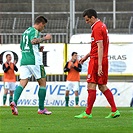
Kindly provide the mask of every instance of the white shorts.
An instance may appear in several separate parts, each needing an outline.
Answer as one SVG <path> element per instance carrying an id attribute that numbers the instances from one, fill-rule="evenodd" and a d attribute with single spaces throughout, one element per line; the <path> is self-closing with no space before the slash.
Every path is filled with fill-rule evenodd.
<path id="1" fill-rule="evenodd" d="M 16 86 L 15 82 L 4 82 L 4 88 L 10 90 L 10 91 L 14 91 Z"/>
<path id="2" fill-rule="evenodd" d="M 79 91 L 79 82 L 77 81 L 66 81 L 66 91 L 70 91 L 71 90 L 75 91 Z"/>
<path id="3" fill-rule="evenodd" d="M 20 79 L 25 79 L 30 78 L 32 75 L 36 78 L 34 79 L 46 78 L 46 75 L 45 70 L 43 65 L 24 65 L 26 66 L 21 66 L 20 69 Z"/>

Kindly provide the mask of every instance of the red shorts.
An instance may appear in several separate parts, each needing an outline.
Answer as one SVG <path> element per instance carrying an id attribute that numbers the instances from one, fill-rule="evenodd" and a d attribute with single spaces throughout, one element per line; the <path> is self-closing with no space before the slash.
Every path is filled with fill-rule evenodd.
<path id="1" fill-rule="evenodd" d="M 98 58 L 90 58 L 88 69 L 87 80 L 88 83 L 92 83 L 101 84 L 102 85 L 107 84 L 108 76 L 108 58 L 104 57 L 106 58 L 103 58 L 102 64 L 102 68 L 103 74 L 102 76 L 98 76 Z"/>

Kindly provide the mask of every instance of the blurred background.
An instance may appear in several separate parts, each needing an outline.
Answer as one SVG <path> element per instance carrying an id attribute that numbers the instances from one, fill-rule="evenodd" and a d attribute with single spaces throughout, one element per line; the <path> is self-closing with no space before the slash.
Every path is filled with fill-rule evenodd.
<path id="1" fill-rule="evenodd" d="M 71 36 L 75 34 L 86 34 L 91 33 L 91 29 L 89 25 L 85 24 L 84 18 L 82 16 L 84 9 L 89 8 L 94 8 L 98 13 L 98 18 L 104 22 L 107 26 L 110 34 L 132 34 L 133 32 L 133 1 L 131 0 L 0 0 L 0 43 L 1 45 L 8 44 L 19 44 L 20 42 L 21 36 L 25 29 L 33 25 L 34 19 L 35 17 L 39 15 L 43 15 L 48 19 L 48 23 L 45 29 L 41 35 L 45 35 L 47 33 L 51 33 L 52 35 L 52 39 L 47 43 L 69 43 L 70 41 Z M 64 73 L 63 74 L 55 75 L 48 75 L 47 78 L 48 81 L 54 81 L 52 80 L 60 81 L 64 81 L 66 76 Z M 117 78 L 120 82 L 122 80 L 129 81 L 133 80 L 131 75 L 121 76 L 117 75 L 119 76 L 114 75 L 116 76 L 109 76 L 109 80 L 117 80 Z M 81 79 L 85 80 L 86 76 L 85 76 L 81 76 Z"/>
<path id="2" fill-rule="evenodd" d="M 55 37 L 50 41 L 53 43 L 57 42 L 61 43 L 63 42 L 68 43 L 70 39 L 70 25 L 72 21 L 72 18 L 74 18 L 73 34 L 82 33 L 87 33 L 91 32 L 91 30 L 88 25 L 86 25 L 84 20 L 82 16 L 84 9 L 89 8 L 93 8 L 98 12 L 98 16 L 107 26 L 109 30 L 109 33 L 122 33 L 129 34 L 133 33 L 133 1 L 131 0 L 0 0 L 0 42 L 1 44 L 8 43 L 19 43 L 20 41 L 20 37 L 19 37 L 24 30 L 33 24 L 33 22 L 34 18 L 38 15 L 43 15 L 49 19 L 48 23 L 44 32 L 52 33 Z M 75 16 L 71 18 L 71 14 L 70 10 L 73 9 L 73 4 L 75 9 L 71 11 L 74 11 Z"/>
<path id="3" fill-rule="evenodd" d="M 110 89 L 115 97 L 116 103 L 119 106 L 132 106 L 130 101 L 133 99 L 133 83 L 132 85 L 133 77 L 133 59 L 132 61 L 133 54 L 132 49 L 133 51 L 133 0 L 0 0 L 0 64 L 5 61 L 5 55 L 10 52 L 13 60 L 17 60 L 17 66 L 20 71 L 20 67 L 19 63 L 21 55 L 20 48 L 19 46 L 22 34 L 27 28 L 33 25 L 35 17 L 39 15 L 45 16 L 48 20 L 45 30 L 41 33 L 41 37 L 48 33 L 52 34 L 52 39 L 46 43 L 40 44 L 45 46 L 42 56 L 43 61 L 47 75 L 47 89 L 48 87 L 46 105 L 49 106 L 64 106 L 65 83 L 66 79 L 66 74 L 62 71 L 65 64 L 71 57 L 71 53 L 74 51 L 78 52 L 79 58 L 83 57 L 90 49 L 90 37 L 91 29 L 89 25 L 85 23 L 85 21 L 82 15 L 83 11 L 87 8 L 94 8 L 98 13 L 98 18 L 106 24 L 108 28 L 109 32 L 110 43 L 109 50 L 109 80 L 108 85 Z M 38 104 L 33 101 L 38 101 L 37 93 L 38 85 L 35 81 L 34 77 L 31 77 L 30 81 L 21 98 L 18 105 L 34 106 Z M 86 76 L 88 63 L 89 59 L 84 64 L 81 74 L 80 91 L 80 106 L 85 106 L 86 97 Z M 97 90 L 97 100 L 95 104 L 97 106 L 108 106 L 105 99 L 101 100 L 102 94 Z M 3 94 L 3 79 L 2 81 L 3 74 L 2 65 L 0 65 L 0 96 Z M 19 81 L 19 70 L 16 74 L 17 81 Z M 2 95 L 0 101 L 1 101 L 0 105 L 2 105 Z M 72 91 L 71 96 L 72 97 L 74 93 Z M 71 98 L 72 104 L 74 99 Z"/>

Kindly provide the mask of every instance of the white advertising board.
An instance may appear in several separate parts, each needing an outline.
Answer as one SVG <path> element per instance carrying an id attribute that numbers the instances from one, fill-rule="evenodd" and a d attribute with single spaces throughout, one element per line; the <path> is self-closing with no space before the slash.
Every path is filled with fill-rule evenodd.
<path id="1" fill-rule="evenodd" d="M 109 88 L 114 96 L 114 97 L 117 107 L 128 107 L 130 106 L 130 102 L 133 96 L 133 83 L 119 82 L 109 82 L 108 85 Z M 65 106 L 65 82 L 47 82 L 47 88 L 46 86 L 47 92 L 45 102 L 45 106 Z M 21 96 L 18 101 L 18 106 L 38 106 L 38 91 L 39 87 L 37 83 L 38 82 L 29 82 L 25 89 L 23 91 Z M 79 105 L 82 106 L 86 106 L 87 96 L 88 96 L 87 87 L 86 88 L 87 83 L 86 82 L 82 82 L 80 83 L 79 94 Z M 97 89 L 97 93 L 96 100 L 94 104 L 94 106 L 102 106 L 104 107 L 109 106 L 109 105 L 106 99 L 102 93 Z M 74 106 L 75 104 L 75 98 L 74 93 L 72 90 L 70 93 L 70 97 L 69 106 Z M 2 106 L 3 100 L 3 84 L 4 83 L 0 82 L 0 106 Z M 8 93 L 7 102 L 6 104 L 9 105 L 8 101 L 9 95 Z M 20 84 L 17 81 L 16 85 Z"/>
<path id="2" fill-rule="evenodd" d="M 66 55 L 65 53 L 67 50 L 67 59 L 68 61 L 71 57 L 71 53 L 75 51 L 76 52 L 78 52 L 79 58 L 79 59 L 81 58 L 89 52 L 90 52 L 91 46 L 90 44 L 67 44 L 67 49 L 65 49 L 65 44 L 41 44 L 45 46 L 44 49 L 43 53 L 39 53 L 42 55 L 42 58 L 45 68 L 47 74 L 63 74 L 63 69 L 66 57 L 64 56 Z M 133 62 L 131 61 L 133 56 L 133 51 L 132 53 L 133 45 L 131 44 L 122 44 L 120 45 L 116 44 L 112 43 L 114 44 L 110 44 L 109 49 L 109 75 L 133 75 L 133 71 L 132 66 L 133 66 Z M 19 44 L 7 44 L 3 45 L 0 45 L 0 52 L 2 59 L 1 59 L 4 63 L 5 61 L 5 57 L 7 53 L 9 53 L 11 54 L 13 59 L 11 60 L 17 59 L 18 74 L 19 72 L 19 71 L 21 55 Z M 83 65 L 81 74 L 86 75 L 87 73 L 88 64 L 89 58 Z M 0 73 L 3 73 L 2 66 L 1 64 L 0 67 Z"/>
<path id="3" fill-rule="evenodd" d="M 65 57 L 64 56 L 65 44 L 58 44 L 54 43 L 56 44 L 40 44 L 44 46 L 44 50 L 42 54 L 40 51 L 45 68 L 47 74 L 63 74 L 63 69 L 64 61 Z M 4 63 L 6 60 L 6 54 L 10 53 L 12 56 L 12 61 L 13 63 L 14 59 L 17 59 L 17 64 L 16 64 L 18 68 L 18 74 L 19 72 L 19 71 L 21 55 L 20 45 L 18 44 L 3 44 L 5 45 L 0 45 L 0 54 L 2 54 L 1 58 L 3 59 L 1 59 Z M 1 64 L 0 67 L 0 73 L 3 73 L 2 66 Z"/>
<path id="4" fill-rule="evenodd" d="M 109 62 L 109 75 L 133 75 L 133 70 L 132 65 L 133 67 L 133 62 L 131 61 L 133 56 L 133 51 L 132 53 L 133 45 L 131 44 L 120 44 L 122 45 L 114 44 L 110 44 L 109 47 L 109 58 L 108 56 Z M 91 46 L 91 44 L 68 44 L 67 51 L 68 51 L 67 56 L 68 54 L 68 59 L 71 59 L 71 53 L 75 51 L 76 52 L 78 53 L 79 57 L 79 59 L 83 57 L 85 55 L 90 52 Z M 87 69 L 88 67 L 89 57 L 88 60 L 84 62 L 84 64 L 82 66 L 82 70 L 81 74 L 87 74 Z"/>

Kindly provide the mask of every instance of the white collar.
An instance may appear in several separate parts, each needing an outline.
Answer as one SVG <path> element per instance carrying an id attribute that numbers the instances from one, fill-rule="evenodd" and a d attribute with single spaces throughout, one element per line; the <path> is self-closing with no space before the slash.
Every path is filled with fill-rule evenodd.
<path id="1" fill-rule="evenodd" d="M 91 30 L 93 28 L 96 23 L 100 21 L 100 19 L 99 19 L 91 26 Z"/>

